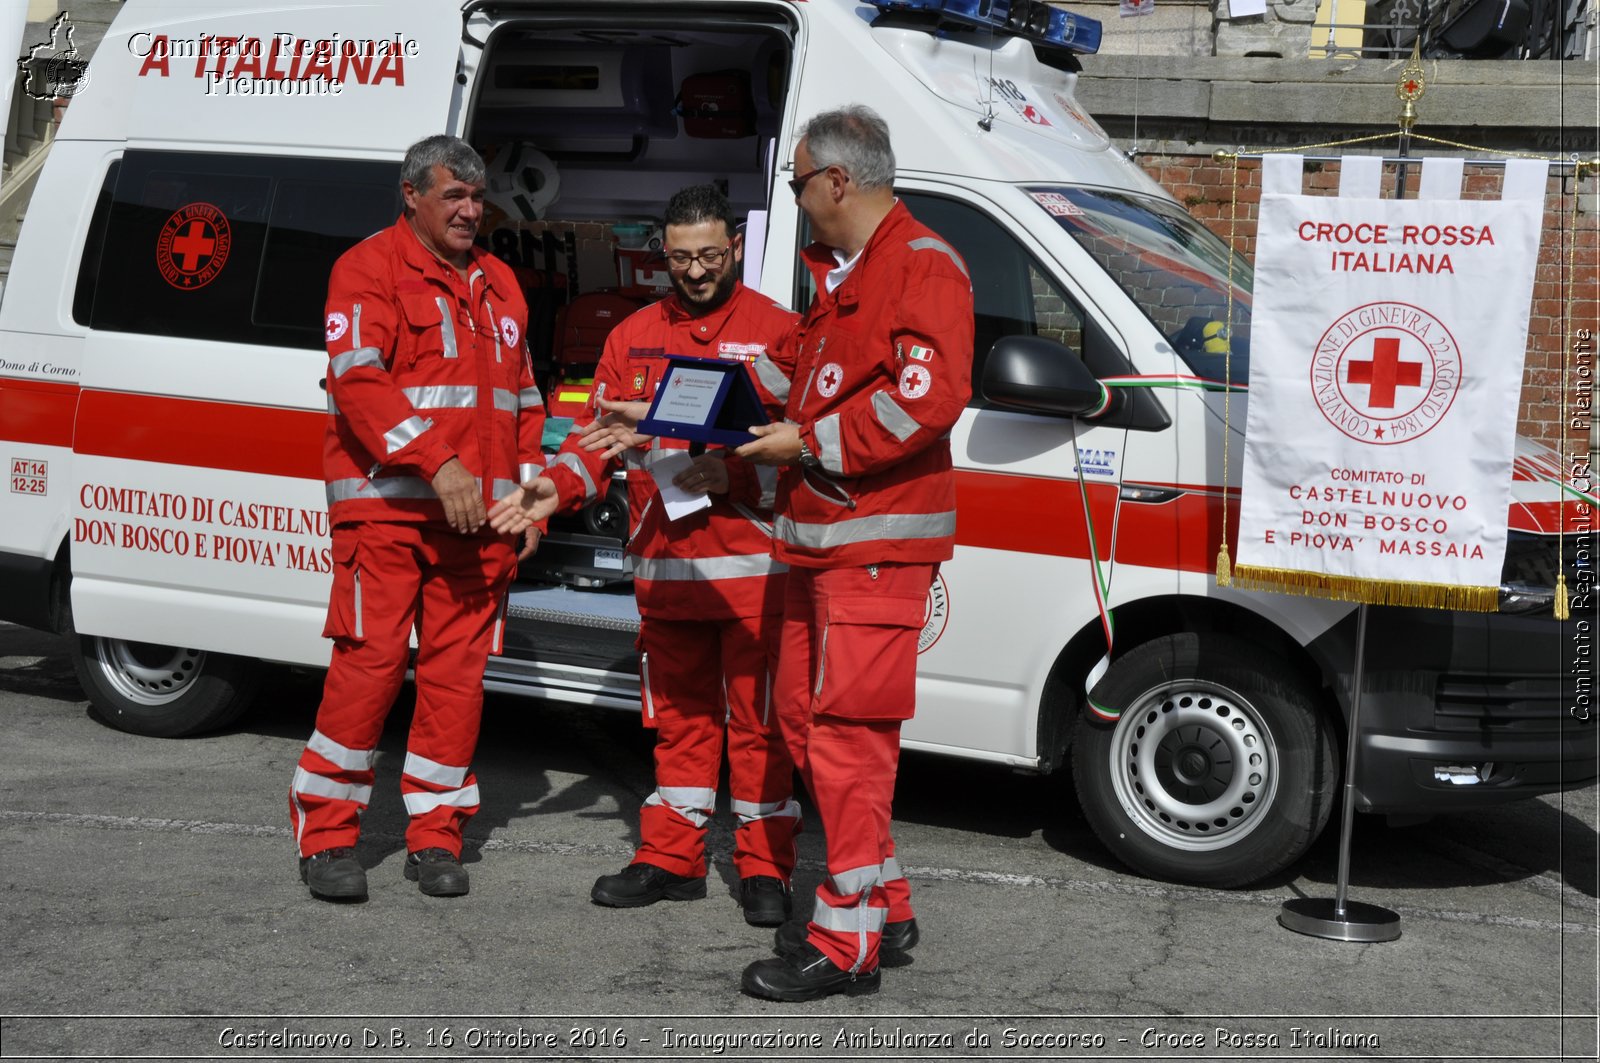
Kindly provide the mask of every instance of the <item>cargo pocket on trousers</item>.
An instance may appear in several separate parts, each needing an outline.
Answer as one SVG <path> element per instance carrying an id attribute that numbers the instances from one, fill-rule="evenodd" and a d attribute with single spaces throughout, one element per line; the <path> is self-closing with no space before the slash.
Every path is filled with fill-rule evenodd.
<path id="1" fill-rule="evenodd" d="M 323 637 L 360 642 L 365 640 L 362 607 L 362 576 L 359 562 L 358 537 L 352 534 L 341 534 L 335 530 L 332 546 L 333 580 Z"/>
<path id="2" fill-rule="evenodd" d="M 819 653 L 820 660 L 811 704 L 814 713 L 867 721 L 906 720 L 913 716 L 915 705 L 917 635 L 925 621 L 926 597 L 883 596 L 830 598 Z"/>

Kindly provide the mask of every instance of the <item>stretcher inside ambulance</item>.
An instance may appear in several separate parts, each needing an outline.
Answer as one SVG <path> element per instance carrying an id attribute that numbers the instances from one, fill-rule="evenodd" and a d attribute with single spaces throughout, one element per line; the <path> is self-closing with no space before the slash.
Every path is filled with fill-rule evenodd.
<path id="1" fill-rule="evenodd" d="M 1338 791 L 1355 627 L 1349 604 L 1219 588 L 1213 576 L 1225 496 L 1239 481 L 1250 310 L 1248 267 L 1121 154 L 1072 94 L 1099 26 L 1045 5 L 951 0 L 688 0 L 672 3 L 412 0 L 291 7 L 192 0 L 128 0 L 92 63 L 87 89 L 73 100 L 34 196 L 0 307 L 0 449 L 13 473 L 0 535 L 0 618 L 76 634 L 78 673 L 100 719 L 134 734 L 176 736 L 225 727 L 248 705 L 262 661 L 324 667 L 329 538 L 319 457 L 327 410 L 321 306 L 329 267 L 342 251 L 398 216 L 397 164 L 406 144 L 442 129 L 464 136 L 490 158 L 489 248 L 515 268 L 530 300 L 529 344 L 552 410 L 551 448 L 587 403 L 579 332 L 669 290 L 650 245 L 664 201 L 686 184 L 717 182 L 744 218 L 744 283 L 796 309 L 811 298 L 796 254 L 809 238 L 788 188 L 798 123 L 829 107 L 865 101 L 888 119 L 899 161 L 898 195 L 965 258 L 977 304 L 973 402 L 951 437 L 958 475 L 958 546 L 929 595 L 921 641 L 918 716 L 903 729 L 906 747 L 1041 773 L 1072 765 L 1081 807 L 1110 851 L 1142 873 L 1215 885 L 1247 884 L 1296 860 L 1324 828 Z M 1374 608 L 1369 636 L 1359 807 L 1378 812 L 1445 812 L 1583 785 L 1597 776 L 1593 729 L 1565 726 L 1570 655 L 1549 612 L 1560 504 L 1547 483 L 1555 459 L 1529 444 L 1519 461 L 1503 610 L 1491 615 Z M 638 711 L 635 611 L 627 578 L 623 504 L 556 529 L 510 595 L 505 653 L 491 660 L 485 686 L 535 698 Z M 1114 621 L 1116 648 L 1103 684 L 1129 707 L 1117 722 L 1093 719 L 1084 691 Z M 1097 377 L 1200 381 L 1207 386 L 1119 389 L 1108 408 Z"/>

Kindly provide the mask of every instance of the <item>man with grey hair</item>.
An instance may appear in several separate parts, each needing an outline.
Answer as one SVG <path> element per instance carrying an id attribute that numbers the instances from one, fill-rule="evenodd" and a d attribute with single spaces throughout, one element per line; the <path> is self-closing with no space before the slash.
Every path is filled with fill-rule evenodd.
<path id="1" fill-rule="evenodd" d="M 370 801 L 376 745 L 408 667 L 412 628 L 417 632 L 416 704 L 400 781 L 409 820 L 404 875 L 432 897 L 467 894 L 469 878 L 460 863 L 463 825 L 480 803 L 470 763 L 478 736 L 486 660 L 500 634 L 502 605 L 518 556 L 514 538 L 489 527 L 486 510 L 542 472 L 543 401 L 533 377 L 525 340 L 528 307 L 509 267 L 473 245 L 483 210 L 485 168 L 478 154 L 459 138 L 439 135 L 412 144 L 401 165 L 402 218 L 342 255 L 330 275 L 325 324 L 328 406 L 323 459 L 332 538 L 332 588 L 324 633 L 334 644 L 314 732 L 299 760 L 288 797 L 303 879 L 315 897 L 354 901 L 367 897 L 366 871 L 355 853 L 360 815 Z M 523 534 L 525 557 L 536 548 L 542 529 L 532 525 Z"/>
<path id="2" fill-rule="evenodd" d="M 877 990 L 880 959 L 908 949 L 918 938 L 907 885 L 898 869 L 890 825 L 901 725 L 914 714 L 918 637 L 938 563 L 952 557 L 956 517 L 954 477 L 948 436 L 970 395 L 974 303 L 967 268 L 951 246 L 915 220 L 893 193 L 895 166 L 887 125 L 871 108 L 855 105 L 813 117 L 795 147 L 792 189 L 817 241 L 802 252 L 817 292 L 794 337 L 777 358 L 758 357 L 755 372 L 782 419 L 750 430 L 760 438 L 735 451 L 743 459 L 780 466 L 773 555 L 790 567 L 773 694 L 785 740 L 810 793 L 827 838 L 827 868 L 808 927 L 781 926 L 776 939 L 780 958 L 754 962 L 743 972 L 742 989 L 751 995 L 788 1002 Z"/>

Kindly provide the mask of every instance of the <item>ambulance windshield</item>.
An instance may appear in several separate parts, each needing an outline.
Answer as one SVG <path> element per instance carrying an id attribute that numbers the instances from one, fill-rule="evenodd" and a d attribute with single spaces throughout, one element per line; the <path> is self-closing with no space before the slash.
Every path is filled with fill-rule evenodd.
<path id="1" fill-rule="evenodd" d="M 1162 200 L 1102 189 L 1059 186 L 1028 188 L 1031 197 L 1096 260 L 1152 322 L 1198 377 L 1221 382 L 1247 382 L 1252 273 L 1243 256 L 1234 255 L 1231 270 L 1227 245 L 1179 206 Z"/>

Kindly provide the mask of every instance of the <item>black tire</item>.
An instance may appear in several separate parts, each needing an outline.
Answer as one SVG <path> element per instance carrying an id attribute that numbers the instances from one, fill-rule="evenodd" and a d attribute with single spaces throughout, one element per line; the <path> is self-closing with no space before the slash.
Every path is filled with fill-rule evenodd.
<path id="1" fill-rule="evenodd" d="M 1073 773 L 1080 804 L 1096 836 L 1125 864 L 1152 877 L 1215 887 L 1246 886 L 1290 865 L 1306 851 L 1326 825 L 1339 788 L 1337 738 L 1310 685 L 1281 659 L 1242 639 L 1209 633 L 1188 633 L 1151 640 L 1116 660 L 1092 692 L 1097 703 L 1123 709 L 1115 723 L 1084 715 L 1074 737 Z"/>
<path id="2" fill-rule="evenodd" d="M 260 661 L 230 655 L 80 634 L 72 640 L 72 657 L 77 676 L 90 702 L 90 712 L 106 725 L 132 734 L 168 738 L 182 737 L 219 729 L 233 722 L 248 708 L 256 693 Z"/>

